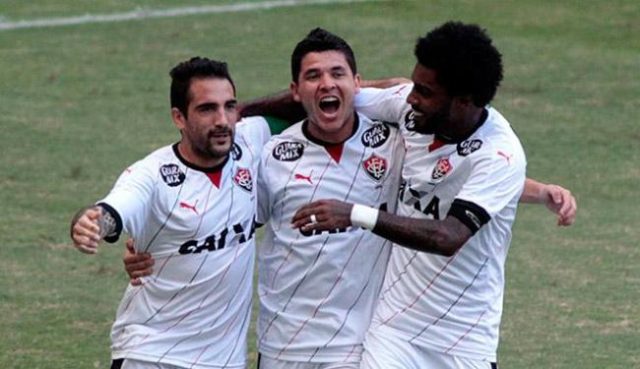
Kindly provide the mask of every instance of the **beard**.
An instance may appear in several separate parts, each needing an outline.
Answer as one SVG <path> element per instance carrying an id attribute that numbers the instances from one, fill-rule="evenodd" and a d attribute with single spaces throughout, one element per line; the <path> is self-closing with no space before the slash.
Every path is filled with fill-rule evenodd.
<path id="1" fill-rule="evenodd" d="M 226 127 L 213 130 L 209 132 L 201 139 L 194 143 L 193 148 L 197 155 L 203 158 L 212 159 L 217 159 L 226 157 L 230 151 L 234 141 L 234 131 L 229 128 Z M 225 140 L 225 144 L 219 144 L 223 139 Z M 220 135 L 227 135 L 224 138 Z"/>
<path id="2" fill-rule="evenodd" d="M 437 111 L 429 115 L 424 114 L 421 110 L 413 108 L 415 112 L 416 111 L 421 112 L 423 115 L 419 117 L 414 117 L 414 131 L 423 134 L 436 134 L 441 133 L 446 124 L 450 121 L 450 110 L 453 102 L 450 102 L 444 106 Z"/>

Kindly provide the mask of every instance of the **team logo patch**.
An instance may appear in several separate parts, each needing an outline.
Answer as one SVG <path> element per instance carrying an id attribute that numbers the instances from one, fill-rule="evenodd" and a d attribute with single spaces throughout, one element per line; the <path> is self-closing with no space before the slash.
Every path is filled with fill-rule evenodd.
<path id="1" fill-rule="evenodd" d="M 443 158 L 439 159 L 432 173 L 432 179 L 437 180 L 442 178 L 448 174 L 451 170 L 453 168 L 448 158 Z"/>
<path id="2" fill-rule="evenodd" d="M 382 145 L 386 142 L 390 135 L 390 129 L 387 125 L 383 124 L 377 124 L 372 127 L 368 129 L 363 133 L 362 137 L 362 141 L 363 145 L 367 147 L 376 148 Z"/>
<path id="3" fill-rule="evenodd" d="M 242 150 L 239 145 L 238 145 L 234 142 L 231 148 L 230 153 L 233 160 L 236 161 L 240 160 L 242 157 Z"/>
<path id="4" fill-rule="evenodd" d="M 374 180 L 379 181 L 384 178 L 387 168 L 387 161 L 383 158 L 373 154 L 363 162 L 363 167 L 368 175 Z"/>
<path id="5" fill-rule="evenodd" d="M 294 161 L 298 159 L 303 155 L 304 149 L 304 144 L 297 142 L 282 142 L 274 147 L 272 152 L 272 156 L 277 160 L 282 161 Z"/>
<path id="6" fill-rule="evenodd" d="M 233 180 L 237 185 L 248 192 L 252 192 L 253 186 L 252 176 L 250 170 L 245 168 L 238 168 L 235 175 L 234 174 Z"/>
<path id="7" fill-rule="evenodd" d="M 178 186 L 183 183 L 185 179 L 185 175 L 176 164 L 166 164 L 160 167 L 160 174 L 165 183 L 169 186 L 172 187 Z"/>
<path id="8" fill-rule="evenodd" d="M 476 151 L 481 148 L 483 142 L 481 140 L 477 139 L 472 139 L 474 140 L 470 140 L 464 141 L 462 142 L 457 145 L 457 151 L 460 156 L 466 156 Z"/>

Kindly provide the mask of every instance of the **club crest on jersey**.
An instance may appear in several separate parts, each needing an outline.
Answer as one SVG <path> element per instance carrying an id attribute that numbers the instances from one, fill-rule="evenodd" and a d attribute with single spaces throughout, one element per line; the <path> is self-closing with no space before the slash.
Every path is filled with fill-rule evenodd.
<path id="1" fill-rule="evenodd" d="M 231 148 L 230 153 L 233 160 L 236 161 L 240 160 L 242 157 L 242 151 L 239 145 L 236 145 L 238 144 L 234 142 Z"/>
<path id="2" fill-rule="evenodd" d="M 451 170 L 453 168 L 448 158 L 443 158 L 439 159 L 434 168 L 432 174 L 432 179 L 434 180 L 438 180 L 442 178 L 448 174 Z"/>
<path id="3" fill-rule="evenodd" d="M 481 148 L 483 142 L 481 140 L 477 139 L 472 139 L 474 140 L 467 140 L 462 142 L 457 145 L 457 151 L 460 156 L 466 156 L 476 151 Z"/>
<path id="4" fill-rule="evenodd" d="M 383 179 L 386 173 L 387 169 L 387 161 L 383 158 L 373 154 L 363 162 L 363 167 L 365 171 L 370 177 L 376 181 L 379 181 Z"/>
<path id="5" fill-rule="evenodd" d="M 252 176 L 250 170 L 245 168 L 238 168 L 232 180 L 241 188 L 248 192 L 252 192 L 253 186 Z"/>
<path id="6" fill-rule="evenodd" d="M 294 161 L 298 159 L 303 155 L 304 149 L 304 144 L 297 142 L 282 142 L 274 147 L 272 152 L 272 156 L 277 160 L 282 161 Z"/>
<path id="7" fill-rule="evenodd" d="M 174 164 L 166 164 L 161 166 L 159 171 L 162 178 L 167 185 L 171 187 L 176 187 L 183 183 L 185 179 L 185 175 L 180 169 L 178 165 Z"/>
<path id="8" fill-rule="evenodd" d="M 386 142 L 390 135 L 390 130 L 388 126 L 384 124 L 377 124 L 372 127 L 368 129 L 363 133 L 362 137 L 362 141 L 363 145 L 367 147 L 376 148 L 382 145 Z"/>

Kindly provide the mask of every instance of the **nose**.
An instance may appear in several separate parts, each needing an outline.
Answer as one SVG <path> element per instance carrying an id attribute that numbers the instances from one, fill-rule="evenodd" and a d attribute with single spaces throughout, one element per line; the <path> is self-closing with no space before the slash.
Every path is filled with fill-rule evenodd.
<path id="1" fill-rule="evenodd" d="M 335 82 L 333 78 L 330 73 L 323 73 L 320 77 L 320 87 L 327 90 L 332 88 L 335 86 Z"/>
<path id="2" fill-rule="evenodd" d="M 413 89 L 412 89 L 410 93 L 407 95 L 406 102 L 411 105 L 416 105 L 417 101 L 417 98 L 415 97 L 415 93 Z"/>
<path id="3" fill-rule="evenodd" d="M 217 110 L 214 119 L 214 124 L 217 126 L 223 126 L 228 125 L 231 121 L 230 113 L 223 107 L 221 107 L 221 108 Z"/>

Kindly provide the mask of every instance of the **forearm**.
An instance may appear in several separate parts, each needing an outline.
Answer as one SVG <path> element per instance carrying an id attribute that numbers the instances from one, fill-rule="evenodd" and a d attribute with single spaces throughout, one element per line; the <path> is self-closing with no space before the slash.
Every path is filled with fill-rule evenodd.
<path id="1" fill-rule="evenodd" d="M 545 184 L 529 178 L 526 178 L 523 191 L 519 200 L 519 202 L 524 203 L 530 203 L 537 204 L 544 203 L 546 199 L 544 195 L 544 188 Z"/>
<path id="2" fill-rule="evenodd" d="M 306 117 L 306 113 L 300 103 L 294 101 L 290 91 L 286 90 L 270 95 L 258 98 L 248 101 L 240 103 L 239 110 L 241 117 L 261 115 L 259 116 L 272 116 L 293 123 L 300 121 Z"/>
<path id="3" fill-rule="evenodd" d="M 463 224 L 455 218 L 449 216 L 444 220 L 419 219 L 399 216 L 381 211 L 378 216 L 377 222 L 373 230 L 374 233 L 399 245 L 404 246 L 419 251 L 432 253 L 447 256 L 452 256 L 468 239 L 471 235 L 470 230 Z"/>
<path id="4" fill-rule="evenodd" d="M 366 88 L 370 87 L 373 88 L 380 88 L 382 89 L 392 87 L 401 84 L 411 83 L 411 80 L 403 77 L 394 77 L 390 78 L 381 79 L 373 80 L 361 80 L 361 87 Z"/>

